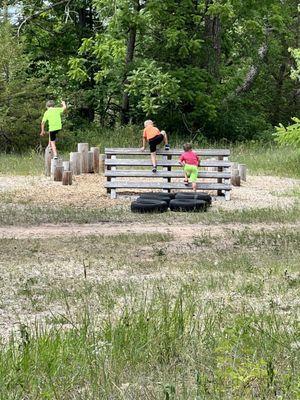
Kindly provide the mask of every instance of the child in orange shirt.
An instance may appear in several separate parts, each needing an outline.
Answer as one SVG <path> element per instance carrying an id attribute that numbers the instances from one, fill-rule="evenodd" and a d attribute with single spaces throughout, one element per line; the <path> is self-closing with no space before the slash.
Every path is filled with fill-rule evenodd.
<path id="1" fill-rule="evenodd" d="M 153 121 L 149 120 L 148 120 L 144 122 L 143 141 L 143 146 L 140 150 L 144 151 L 146 146 L 146 141 L 150 142 L 149 143 L 152 166 L 152 172 L 155 173 L 157 172 L 157 168 L 156 149 L 157 145 L 163 142 L 165 143 L 165 150 L 169 150 L 170 148 L 167 135 L 165 131 L 159 131 L 159 129 L 155 127 L 154 126 Z"/>

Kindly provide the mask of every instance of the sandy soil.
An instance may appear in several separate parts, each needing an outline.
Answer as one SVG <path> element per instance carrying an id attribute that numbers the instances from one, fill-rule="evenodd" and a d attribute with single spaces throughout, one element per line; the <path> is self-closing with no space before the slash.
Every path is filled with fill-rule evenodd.
<path id="1" fill-rule="evenodd" d="M 14 177 L 0 176 L 0 194 L 10 197 L 12 203 L 34 204 L 43 205 L 74 206 L 90 208 L 102 208 L 111 207 L 118 204 L 128 204 L 129 193 L 133 196 L 138 194 L 133 192 L 127 192 L 125 197 L 121 196 L 116 200 L 111 200 L 107 195 L 104 186 L 105 178 L 100 175 L 87 174 L 76 177 L 75 178 L 72 186 L 63 186 L 58 182 L 54 182 L 48 178 L 42 177 Z M 214 207 L 228 210 L 271 207 L 285 207 L 294 205 L 295 199 L 289 195 L 296 187 L 300 188 L 300 180 L 267 176 L 249 176 L 247 182 L 243 182 L 242 186 L 237 188 L 233 188 L 231 201 L 227 202 L 218 200 L 214 203 Z"/>

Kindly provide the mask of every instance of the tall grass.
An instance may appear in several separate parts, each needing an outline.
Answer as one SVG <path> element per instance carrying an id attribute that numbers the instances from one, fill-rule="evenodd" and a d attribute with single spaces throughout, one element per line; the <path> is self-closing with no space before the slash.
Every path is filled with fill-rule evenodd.
<path id="1" fill-rule="evenodd" d="M 293 147 L 280 147 L 274 144 L 254 143 L 242 143 L 231 147 L 232 153 L 231 160 L 245 164 L 249 170 L 251 174 L 272 175 L 276 176 L 300 178 L 300 149 Z"/>
<path id="2" fill-rule="evenodd" d="M 38 325 L 33 332 L 22 326 L 20 340 L 12 338 L 8 346 L 0 349 L 0 394 L 2 399 L 124 399 L 183 399 L 274 399 L 278 398 L 295 399 L 299 396 L 299 378 L 300 374 L 298 354 L 299 332 L 291 317 L 289 328 L 281 317 L 272 312 L 258 313 L 243 311 L 233 314 L 227 306 L 219 308 L 214 304 L 204 307 L 196 301 L 197 288 L 191 286 L 182 290 L 174 299 L 161 290 L 155 292 L 151 301 L 144 301 L 124 307 L 120 315 L 116 316 L 110 312 L 100 324 L 89 312 L 88 303 L 82 310 L 80 320 L 72 321 L 73 328 L 65 331 L 57 327 L 47 332 Z"/>

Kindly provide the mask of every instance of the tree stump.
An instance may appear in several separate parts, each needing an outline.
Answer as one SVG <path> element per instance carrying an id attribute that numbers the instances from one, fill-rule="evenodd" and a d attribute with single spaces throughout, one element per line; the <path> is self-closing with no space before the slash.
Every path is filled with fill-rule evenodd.
<path id="1" fill-rule="evenodd" d="M 72 185 L 72 171 L 63 171 L 62 178 L 62 185 Z"/>
<path id="2" fill-rule="evenodd" d="M 82 173 L 88 173 L 88 152 L 89 147 L 88 143 L 78 143 L 78 152 L 81 153 L 82 161 Z"/>
<path id="3" fill-rule="evenodd" d="M 99 148 L 97 147 L 91 147 L 91 151 L 93 152 L 93 165 L 94 173 L 99 173 Z"/>
<path id="4" fill-rule="evenodd" d="M 45 150 L 45 175 L 47 176 L 51 176 L 51 167 L 52 151 L 51 147 L 48 145 Z"/>
<path id="5" fill-rule="evenodd" d="M 89 151 L 88 154 L 88 173 L 93 173 L 94 171 L 94 153 L 93 151 Z"/>

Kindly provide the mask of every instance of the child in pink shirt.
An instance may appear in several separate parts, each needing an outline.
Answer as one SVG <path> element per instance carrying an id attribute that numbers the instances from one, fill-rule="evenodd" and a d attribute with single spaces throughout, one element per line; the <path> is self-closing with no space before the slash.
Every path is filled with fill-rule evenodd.
<path id="1" fill-rule="evenodd" d="M 179 161 L 180 163 L 184 168 L 185 177 L 184 182 L 187 186 L 189 183 L 189 179 L 192 183 L 192 187 L 195 192 L 197 188 L 198 168 L 200 160 L 196 153 L 192 150 L 192 147 L 190 143 L 186 143 L 183 147 L 184 148 L 184 152 L 180 157 Z"/>

